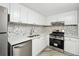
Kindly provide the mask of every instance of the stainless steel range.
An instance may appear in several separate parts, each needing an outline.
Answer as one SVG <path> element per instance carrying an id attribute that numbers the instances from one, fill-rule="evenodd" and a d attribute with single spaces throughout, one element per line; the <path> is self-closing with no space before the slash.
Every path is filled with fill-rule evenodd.
<path id="1" fill-rule="evenodd" d="M 58 51 L 63 52 L 64 50 L 64 32 L 53 32 L 50 34 L 49 41 L 49 45 L 54 49 Z"/>

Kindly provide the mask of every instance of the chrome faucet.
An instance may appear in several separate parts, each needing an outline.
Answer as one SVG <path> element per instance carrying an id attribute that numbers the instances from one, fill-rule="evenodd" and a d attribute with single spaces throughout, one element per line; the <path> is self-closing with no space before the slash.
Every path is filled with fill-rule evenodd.
<path id="1" fill-rule="evenodd" d="M 33 35 L 34 31 L 34 27 L 32 27 L 30 31 L 30 35 Z"/>

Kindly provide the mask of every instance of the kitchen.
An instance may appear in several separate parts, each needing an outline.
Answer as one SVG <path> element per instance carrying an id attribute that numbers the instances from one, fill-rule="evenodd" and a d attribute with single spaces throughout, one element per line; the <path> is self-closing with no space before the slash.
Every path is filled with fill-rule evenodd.
<path id="1" fill-rule="evenodd" d="M 3 7 L 7 8 L 7 14 L 6 14 L 8 17 L 8 23 L 6 25 L 8 24 L 8 27 L 6 33 L 7 31 L 8 37 L 7 35 L 8 45 L 6 42 L 6 44 L 8 48 L 6 52 L 6 55 L 4 54 L 1 55 L 4 56 L 76 56 L 78 55 L 79 57 L 79 37 L 78 39 L 79 31 L 79 24 L 78 26 L 79 22 L 78 20 L 79 10 L 78 3 L 65 3 L 67 4 L 61 3 L 33 3 L 35 4 L 31 3 L 0 3 L 0 10 Z M 4 50 L 3 52 L 5 53 Z M 0 31 L 1 33 L 1 29 Z M 0 44 L 2 44 L 1 42 Z M 5 48 L 4 46 L 3 48 Z M 52 37 L 54 38 L 51 38 Z"/>

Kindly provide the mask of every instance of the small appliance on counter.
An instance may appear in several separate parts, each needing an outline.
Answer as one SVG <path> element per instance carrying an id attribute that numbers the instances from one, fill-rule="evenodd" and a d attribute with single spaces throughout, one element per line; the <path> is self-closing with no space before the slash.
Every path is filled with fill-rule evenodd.
<path id="1" fill-rule="evenodd" d="M 59 32 L 59 30 L 55 30 L 57 31 L 51 33 L 49 36 L 49 45 L 54 48 L 56 49 L 54 50 L 57 50 L 61 52 L 65 51 L 64 50 L 64 32 Z"/>

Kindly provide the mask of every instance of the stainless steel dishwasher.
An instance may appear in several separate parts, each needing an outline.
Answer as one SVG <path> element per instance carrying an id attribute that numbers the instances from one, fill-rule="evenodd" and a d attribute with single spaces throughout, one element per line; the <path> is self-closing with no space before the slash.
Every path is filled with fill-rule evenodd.
<path id="1" fill-rule="evenodd" d="M 29 41 L 15 45 L 13 47 L 13 56 L 32 56 L 32 40 L 29 40 Z"/>

